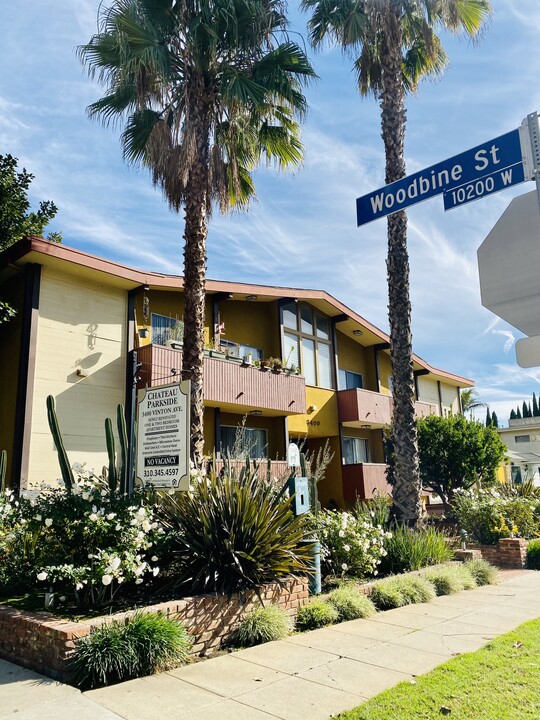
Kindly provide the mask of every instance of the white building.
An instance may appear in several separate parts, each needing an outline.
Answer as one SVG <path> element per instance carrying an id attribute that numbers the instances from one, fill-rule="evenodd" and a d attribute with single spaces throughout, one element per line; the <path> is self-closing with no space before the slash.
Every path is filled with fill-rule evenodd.
<path id="1" fill-rule="evenodd" d="M 499 435 L 507 447 L 509 462 L 506 468 L 507 480 L 517 482 L 532 480 L 535 485 L 540 485 L 540 417 L 530 417 L 532 418 L 510 419 L 508 428 L 498 428 Z"/>

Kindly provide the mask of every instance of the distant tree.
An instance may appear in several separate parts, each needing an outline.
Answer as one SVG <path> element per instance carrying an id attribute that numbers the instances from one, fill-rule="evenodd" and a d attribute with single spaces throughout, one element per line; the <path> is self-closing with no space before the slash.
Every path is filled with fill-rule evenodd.
<path id="1" fill-rule="evenodd" d="M 495 411 L 492 412 L 491 421 L 491 426 L 495 428 L 497 428 L 499 427 L 497 414 L 496 413 Z"/>
<path id="2" fill-rule="evenodd" d="M 539 417 L 540 415 L 540 411 L 535 393 L 533 391 L 533 398 L 532 413 L 534 417 Z"/>
<path id="3" fill-rule="evenodd" d="M 491 426 L 492 422 L 492 418 L 489 407 L 488 405 L 486 413 L 486 418 L 485 423 L 486 427 L 487 427 Z"/>
<path id="4" fill-rule="evenodd" d="M 521 412 L 519 407 L 517 407 L 516 415 L 516 419 L 522 419 L 522 417 Z"/>
<path id="5" fill-rule="evenodd" d="M 512 409 L 510 413 L 510 419 L 516 419 L 516 413 L 514 409 Z"/>
<path id="6" fill-rule="evenodd" d="M 495 483 L 496 471 L 505 456 L 506 448 L 494 427 L 484 427 L 480 422 L 469 420 L 460 415 L 451 415 L 447 417 L 430 416 L 418 420 L 418 431 L 420 470 L 423 486 L 431 488 L 441 497 L 446 515 L 450 514 L 454 493 L 459 488 L 469 488 L 478 480 L 485 484 Z"/>
<path id="7" fill-rule="evenodd" d="M 523 401 L 522 406 L 522 414 L 523 418 L 525 418 L 529 417 L 527 404 L 526 401 Z"/>
<path id="8" fill-rule="evenodd" d="M 528 408 L 528 417 L 531 418 L 533 417 L 533 415 L 531 407 L 531 403 L 529 402 L 527 406 Z"/>
<path id="9" fill-rule="evenodd" d="M 28 189 L 34 177 L 23 168 L 21 172 L 17 171 L 18 159 L 9 154 L 0 156 L 0 251 L 8 247 L 27 235 L 43 236 L 44 229 L 57 214 L 57 206 L 51 201 L 41 201 L 38 212 L 29 212 L 30 204 L 28 197 Z M 57 233 L 50 233 L 46 239 L 55 242 L 61 242 L 61 235 Z"/>
<path id="10" fill-rule="evenodd" d="M 461 404 L 463 413 L 470 412 L 472 417 L 472 411 L 482 407 L 486 407 L 486 403 L 482 402 L 477 394 L 476 390 L 473 388 L 468 388 L 461 391 Z"/>

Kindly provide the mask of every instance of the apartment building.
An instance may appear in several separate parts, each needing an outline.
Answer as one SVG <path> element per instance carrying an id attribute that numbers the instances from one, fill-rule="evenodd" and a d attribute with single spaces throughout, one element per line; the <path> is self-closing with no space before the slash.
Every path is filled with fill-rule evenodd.
<path id="1" fill-rule="evenodd" d="M 114 417 L 116 405 L 123 402 L 129 418 L 136 389 L 175 382 L 182 370 L 181 333 L 183 310 L 183 277 L 141 271 L 35 237 L 24 239 L 0 255 L 0 294 L 19 311 L 14 320 L 0 327 L 0 356 L 6 379 L 0 404 L 0 448 L 8 449 L 10 484 L 24 487 L 45 481 L 54 482 L 60 473 L 47 422 L 45 399 L 51 393 L 56 399 L 59 421 L 70 460 L 98 470 L 107 463 L 103 425 L 105 417 Z M 386 491 L 383 432 L 392 419 L 392 385 L 388 335 L 324 291 L 208 280 L 206 301 L 205 414 L 205 453 L 223 453 L 232 446 L 237 426 L 244 421 L 253 456 L 272 458 L 277 472 L 285 469 L 286 448 L 291 441 L 302 442 L 306 449 L 316 451 L 328 440 L 334 458 L 319 489 L 322 503 L 343 506 L 357 498 L 369 498 L 376 491 Z M 460 389 L 473 386 L 473 381 L 436 368 L 414 355 L 416 410 L 419 416 L 460 412 Z"/>

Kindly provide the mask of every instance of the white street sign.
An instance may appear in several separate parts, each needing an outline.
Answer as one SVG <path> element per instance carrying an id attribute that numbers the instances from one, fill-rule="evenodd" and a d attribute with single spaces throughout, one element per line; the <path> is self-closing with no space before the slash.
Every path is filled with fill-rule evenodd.
<path id="1" fill-rule="evenodd" d="M 287 457 L 288 461 L 288 467 L 300 467 L 300 452 L 298 446 L 294 443 L 290 443 L 288 447 Z"/>
<path id="2" fill-rule="evenodd" d="M 190 466 L 189 468 L 190 384 L 188 380 L 178 383 L 148 388 L 138 391 L 137 457 L 136 478 L 140 483 L 160 488 L 172 488 L 180 490 L 189 490 Z"/>

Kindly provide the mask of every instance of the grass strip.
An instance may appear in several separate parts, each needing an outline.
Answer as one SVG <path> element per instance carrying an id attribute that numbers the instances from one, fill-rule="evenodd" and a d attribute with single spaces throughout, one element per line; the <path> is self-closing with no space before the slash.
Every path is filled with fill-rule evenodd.
<path id="1" fill-rule="evenodd" d="M 404 682 L 352 710 L 339 715 L 341 720 L 432 720 L 447 716 L 454 720 L 538 720 L 540 716 L 540 619 L 525 623 L 515 630 L 490 642 L 483 649 L 456 657 L 427 674 L 417 678 L 414 683 Z M 361 676 L 357 692 L 361 693 Z"/>

